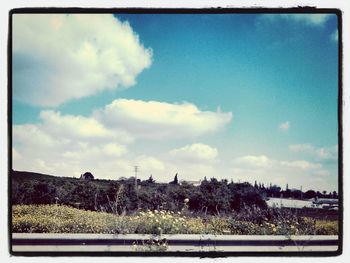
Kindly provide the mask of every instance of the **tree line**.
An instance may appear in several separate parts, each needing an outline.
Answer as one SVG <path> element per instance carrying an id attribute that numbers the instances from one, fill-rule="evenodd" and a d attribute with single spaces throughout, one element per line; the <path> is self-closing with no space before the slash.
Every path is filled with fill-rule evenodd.
<path id="1" fill-rule="evenodd" d="M 149 210 L 161 209 L 175 211 L 186 209 L 192 212 L 210 214 L 227 214 L 233 211 L 239 211 L 246 208 L 258 207 L 264 210 L 267 206 L 265 201 L 266 197 L 279 197 L 301 199 L 308 199 L 317 197 L 338 198 L 337 193 L 322 193 L 309 190 L 305 192 L 287 187 L 284 191 L 278 186 L 271 184 L 267 187 L 257 182 L 253 185 L 247 182 L 239 183 L 224 179 L 220 180 L 213 178 L 208 179 L 204 178 L 198 186 L 184 181 L 180 183 L 177 174 L 170 183 L 157 183 L 151 175 L 147 180 L 137 180 L 133 177 L 116 180 L 105 180 L 93 179 L 91 172 L 89 176 L 82 175 L 80 179 L 76 178 L 50 176 L 33 173 L 12 171 L 12 185 L 11 190 L 12 204 L 63 204 L 87 210 L 121 213 L 131 213 L 137 210 Z"/>
<path id="2" fill-rule="evenodd" d="M 290 189 L 287 183 L 284 191 L 282 188 L 276 185 L 269 184 L 269 186 L 266 186 L 262 183 L 257 183 L 257 181 L 255 181 L 254 186 L 255 189 L 258 189 L 261 194 L 265 197 L 287 198 L 298 199 L 302 200 L 303 199 L 324 198 L 338 198 L 338 194 L 336 191 L 330 192 L 325 191 L 325 190 L 321 192 L 319 191 L 315 191 L 311 189 L 304 192 L 302 190 L 298 189 Z"/>
<path id="3" fill-rule="evenodd" d="M 12 204 L 51 204 L 58 203 L 88 210 L 120 213 L 131 213 L 137 210 L 149 210 L 161 209 L 175 211 L 180 211 L 184 209 L 194 212 L 209 214 L 224 214 L 229 213 L 234 210 L 238 211 L 246 207 L 250 207 L 255 206 L 261 208 L 267 208 L 266 204 L 258 190 L 248 183 L 236 183 L 225 180 L 217 180 L 216 178 L 204 179 L 198 187 L 184 181 L 180 184 L 176 174 L 173 181 L 166 183 L 157 183 L 151 176 L 146 180 L 137 180 L 133 177 L 116 180 L 88 180 L 73 178 L 65 178 L 50 176 L 46 176 L 13 171 L 12 174 L 12 186 L 11 190 L 12 200 Z"/>

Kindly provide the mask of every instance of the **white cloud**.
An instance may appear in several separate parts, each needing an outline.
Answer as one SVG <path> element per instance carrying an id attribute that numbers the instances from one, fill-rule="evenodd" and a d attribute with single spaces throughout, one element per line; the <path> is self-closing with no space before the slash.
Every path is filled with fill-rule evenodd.
<path id="1" fill-rule="evenodd" d="M 248 155 L 235 158 L 232 162 L 232 165 L 230 171 L 231 175 L 237 180 L 246 181 L 253 183 L 255 180 L 262 183 L 269 184 L 269 183 L 276 184 L 283 187 L 288 183 L 290 187 L 299 188 L 301 184 L 304 189 L 309 189 L 322 190 L 326 189 L 331 190 L 333 186 L 335 191 L 336 187 L 334 183 L 334 176 L 337 174 L 332 174 L 331 171 L 323 167 L 322 163 L 311 162 L 304 160 L 282 160 L 272 159 L 265 155 L 256 156 L 254 155 Z M 315 185 L 315 181 L 319 182 Z"/>
<path id="2" fill-rule="evenodd" d="M 329 176 L 332 174 L 327 170 L 317 170 L 316 172 L 315 170 L 315 175 L 323 177 L 325 176 Z"/>
<path id="3" fill-rule="evenodd" d="M 328 20 L 331 16 L 334 16 L 331 14 L 265 14 L 261 16 L 262 18 L 267 19 L 271 21 L 276 21 L 277 19 L 281 19 L 293 21 L 300 23 L 303 23 L 307 25 L 314 26 L 323 26 Z"/>
<path id="4" fill-rule="evenodd" d="M 233 160 L 233 164 L 242 167 L 257 168 L 262 169 L 266 168 L 268 169 L 275 168 L 279 167 L 279 168 L 283 167 L 288 168 L 294 168 L 304 170 L 314 170 L 322 168 L 322 164 L 309 162 L 304 160 L 288 161 L 278 160 L 272 159 L 264 155 L 257 156 L 253 155 L 246 155 L 248 156 L 243 156 L 236 158 Z"/>
<path id="5" fill-rule="evenodd" d="M 332 36 L 330 36 L 332 41 L 337 42 L 338 42 L 338 30 L 336 30 L 330 35 Z"/>
<path id="6" fill-rule="evenodd" d="M 102 143 L 98 145 L 96 145 L 88 143 L 80 143 L 78 148 L 74 151 L 69 151 L 71 150 L 65 151 L 62 155 L 63 157 L 74 161 L 81 161 L 88 160 L 92 161 L 100 159 L 101 157 L 106 158 L 114 158 L 119 157 L 127 152 L 126 148 L 125 146 L 114 143 L 108 143 L 106 144 Z"/>
<path id="7" fill-rule="evenodd" d="M 44 131 L 39 125 L 29 124 L 25 124 L 21 125 L 13 125 L 13 139 L 14 145 L 20 144 L 19 145 L 25 147 L 34 152 L 43 148 L 49 149 L 52 148 L 58 148 L 66 143 L 62 138 L 55 138 Z"/>
<path id="8" fill-rule="evenodd" d="M 310 152 L 314 151 L 314 146 L 310 144 L 295 144 L 293 145 L 289 145 L 288 147 L 290 151 L 297 152 Z"/>
<path id="9" fill-rule="evenodd" d="M 318 159 L 325 160 L 337 160 L 338 156 L 338 146 L 336 145 L 328 147 L 315 147 L 314 145 L 310 144 L 295 144 L 293 145 L 289 145 L 288 147 L 290 151 L 297 153 L 306 153 L 315 157 Z"/>
<path id="10" fill-rule="evenodd" d="M 13 20 L 13 82 L 14 98 L 30 104 L 42 106 L 55 106 L 72 99 L 76 99 L 92 95 L 102 91 L 129 87 L 135 84 L 137 75 L 151 64 L 152 51 L 143 47 L 138 37 L 127 22 L 121 22 L 110 14 L 15 14 Z"/>
<path id="11" fill-rule="evenodd" d="M 21 154 L 19 154 L 17 150 L 14 148 L 12 148 L 12 156 L 13 160 L 17 161 L 18 160 L 22 158 Z"/>
<path id="12" fill-rule="evenodd" d="M 55 136 L 63 138 L 67 137 L 70 138 L 97 140 L 105 139 L 106 140 L 111 140 L 116 139 L 123 142 L 128 143 L 132 142 L 133 138 L 131 135 L 120 129 L 109 129 L 92 117 L 88 117 L 71 115 L 61 115 L 61 113 L 49 110 L 50 111 L 41 111 L 40 116 L 42 122 L 41 126 L 43 130 Z"/>
<path id="13" fill-rule="evenodd" d="M 200 143 L 196 143 L 191 145 L 187 145 L 181 148 L 174 149 L 169 152 L 172 157 L 177 158 L 184 160 L 191 161 L 211 161 L 215 159 L 216 158 L 218 154 L 218 150 L 217 149 L 205 144 Z"/>
<path id="14" fill-rule="evenodd" d="M 132 139 L 127 133 L 123 132 L 109 130 L 95 119 L 81 116 L 63 115 L 61 113 L 52 111 L 42 111 L 40 114 L 40 123 L 36 124 L 13 125 L 13 142 L 15 150 L 13 157 L 13 163 L 14 169 L 51 173 L 70 176 L 74 174 L 81 173 L 87 167 L 94 168 L 93 165 L 105 164 L 109 162 L 113 162 L 128 152 L 126 144 L 131 143 Z"/>
<path id="15" fill-rule="evenodd" d="M 257 156 L 251 155 L 247 155 L 249 156 L 245 156 L 237 158 L 234 161 L 235 164 L 237 164 L 245 166 L 260 167 L 266 167 L 271 166 L 272 162 L 268 157 L 264 155 Z"/>
<path id="16" fill-rule="evenodd" d="M 135 164 L 136 162 L 141 170 L 142 169 L 144 172 L 147 171 L 151 174 L 153 172 L 163 171 L 165 168 L 164 163 L 160 160 L 156 158 L 151 156 L 141 155 L 142 156 L 138 156 L 135 160 Z"/>
<path id="17" fill-rule="evenodd" d="M 107 155 L 112 156 L 118 157 L 122 155 L 126 152 L 126 148 L 123 146 L 113 143 L 104 144 L 102 149 L 103 153 Z"/>
<path id="18" fill-rule="evenodd" d="M 283 166 L 300 169 L 305 170 L 309 170 L 322 168 L 322 165 L 318 163 L 313 163 L 303 160 L 300 160 L 296 161 L 282 161 L 279 163 Z"/>
<path id="19" fill-rule="evenodd" d="M 218 153 L 216 149 L 207 145 L 198 143 L 180 148 L 173 152 L 172 160 L 165 160 L 171 156 L 164 153 L 161 159 L 154 155 L 153 140 L 141 140 L 142 148 L 137 144 L 130 145 L 135 139 L 154 138 L 183 138 L 187 139 L 191 137 L 221 130 L 232 118 L 231 113 L 223 113 L 219 110 L 215 112 L 201 111 L 195 105 L 187 103 L 175 104 L 126 100 L 117 100 L 89 116 L 63 114 L 57 111 L 47 110 L 41 111 L 39 115 L 39 122 L 35 124 L 13 125 L 14 169 L 50 173 L 56 175 L 77 176 L 85 171 L 91 171 L 99 178 L 117 178 L 121 176 L 129 177 L 133 175 L 132 167 L 139 164 L 143 178 L 152 173 L 158 177 L 158 181 L 167 181 L 173 178 L 174 173 L 180 171 L 188 177 L 209 176 L 215 170 L 207 162 L 215 159 Z M 195 165 L 190 162 L 183 162 L 186 154 L 196 160 Z M 141 130 L 136 129 L 141 126 Z"/>
<path id="20" fill-rule="evenodd" d="M 289 121 L 285 121 L 287 122 L 280 123 L 278 126 L 279 129 L 283 131 L 288 131 L 290 127 L 290 123 Z"/>
<path id="21" fill-rule="evenodd" d="M 173 104 L 164 102 L 121 99 L 116 99 L 102 110 L 98 110 L 94 112 L 94 117 L 106 126 L 113 128 L 122 128 L 136 136 L 155 139 L 193 137 L 222 130 L 232 119 L 232 112 L 221 112 L 220 108 L 216 112 L 206 111 L 202 111 L 195 105 L 190 103 L 184 102 L 180 104 Z"/>

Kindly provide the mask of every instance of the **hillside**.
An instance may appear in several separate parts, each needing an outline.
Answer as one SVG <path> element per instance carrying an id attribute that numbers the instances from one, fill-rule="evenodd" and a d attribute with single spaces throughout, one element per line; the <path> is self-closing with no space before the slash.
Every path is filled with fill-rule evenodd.
<path id="1" fill-rule="evenodd" d="M 83 180 L 79 178 L 67 177 L 62 177 L 38 173 L 21 171 L 12 171 L 11 176 L 12 190 L 11 192 L 13 204 L 42 204 L 61 203 L 73 206 L 78 206 L 82 205 L 85 209 L 95 210 L 91 203 L 91 198 L 94 198 L 95 194 L 105 192 L 112 186 L 115 181 L 107 180 Z"/>

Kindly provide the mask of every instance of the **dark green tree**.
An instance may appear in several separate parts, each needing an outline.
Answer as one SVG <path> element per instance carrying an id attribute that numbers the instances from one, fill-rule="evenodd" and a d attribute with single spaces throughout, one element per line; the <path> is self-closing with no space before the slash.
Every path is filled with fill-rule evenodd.
<path id="1" fill-rule="evenodd" d="M 177 185 L 178 183 L 178 174 L 176 173 L 173 181 L 170 182 L 170 184 L 174 184 Z"/>
<path id="2" fill-rule="evenodd" d="M 146 181 L 148 183 L 155 183 L 155 181 L 152 176 L 152 173 L 150 176 Z"/>

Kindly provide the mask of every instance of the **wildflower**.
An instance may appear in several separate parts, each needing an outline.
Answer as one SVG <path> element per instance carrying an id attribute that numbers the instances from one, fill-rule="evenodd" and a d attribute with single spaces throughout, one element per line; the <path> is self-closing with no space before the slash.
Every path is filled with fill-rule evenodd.
<path id="1" fill-rule="evenodd" d="M 276 233 L 277 229 L 275 227 L 272 229 L 274 233 L 275 231 Z"/>

